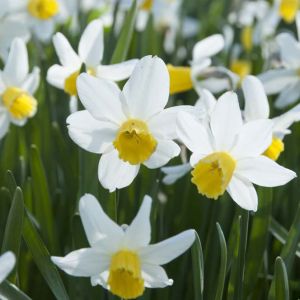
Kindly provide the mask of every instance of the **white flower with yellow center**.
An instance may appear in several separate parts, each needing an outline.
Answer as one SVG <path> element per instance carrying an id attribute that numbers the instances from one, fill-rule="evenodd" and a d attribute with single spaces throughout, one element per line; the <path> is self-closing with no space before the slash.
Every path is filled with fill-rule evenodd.
<path id="1" fill-rule="evenodd" d="M 36 38 L 44 42 L 48 41 L 51 37 L 55 29 L 55 25 L 62 22 L 67 18 L 68 14 L 66 6 L 64 0 L 10 0 L 5 2 L 7 3 L 6 6 L 11 19 L 21 22 L 34 34 Z"/>
<path id="2" fill-rule="evenodd" d="M 116 81 L 122 80 L 128 78 L 132 72 L 138 60 L 134 59 L 117 64 L 109 65 L 101 65 L 104 49 L 103 26 L 101 20 L 93 20 L 85 29 L 80 39 L 78 49 L 78 55 L 74 50 L 64 35 L 60 33 L 56 33 L 53 38 L 54 47 L 59 58 L 61 65 L 56 64 L 49 68 L 47 75 L 47 81 L 54 86 L 65 91 L 71 98 L 71 111 L 76 111 L 77 95 L 76 80 L 80 73 L 83 64 L 84 64 L 87 72 L 91 75 L 109 80 Z"/>
<path id="3" fill-rule="evenodd" d="M 214 34 L 196 43 L 193 49 L 192 59 L 190 67 L 168 65 L 168 69 L 170 74 L 170 93 L 173 94 L 190 90 L 194 88 L 197 89 L 207 89 L 214 93 L 218 93 L 222 91 L 226 90 L 235 85 L 238 80 L 238 77 L 224 67 L 212 67 L 212 57 L 224 49 L 224 37 L 220 34 Z"/>
<path id="4" fill-rule="evenodd" d="M 10 122 L 21 127 L 26 123 L 27 119 L 33 117 L 37 110 L 37 101 L 33 96 L 39 84 L 39 69 L 35 67 L 32 73 L 29 73 L 28 55 L 25 42 L 18 38 L 13 41 L 5 67 L 0 73 L 0 139 L 4 136 L 8 130 Z"/>
<path id="5" fill-rule="evenodd" d="M 276 38 L 277 43 L 279 47 L 279 51 L 282 68 L 267 71 L 259 76 L 260 79 L 263 83 L 267 94 L 271 95 L 279 93 L 279 95 L 276 100 L 275 105 L 278 108 L 284 108 L 294 103 L 300 99 L 300 46 L 299 37 L 297 41 L 292 34 L 286 33 L 280 33 Z M 300 13 L 297 16 L 297 20 L 298 38 L 300 35 Z"/>
<path id="6" fill-rule="evenodd" d="M 178 136 L 192 153 L 190 163 L 193 168 L 192 173 L 192 182 L 197 186 L 198 192 L 212 199 L 216 199 L 222 195 L 227 190 L 234 201 L 240 206 L 245 209 L 255 211 L 257 210 L 257 195 L 252 183 L 263 186 L 272 187 L 286 184 L 297 175 L 292 171 L 284 168 L 265 156 L 261 155 L 268 147 L 271 143 L 272 137 L 273 122 L 270 120 L 259 120 L 253 121 L 243 124 L 242 115 L 239 106 L 237 95 L 232 92 L 227 92 L 219 98 L 211 114 L 210 119 L 209 126 L 205 126 L 187 113 L 183 112 L 178 115 Z"/>
<path id="7" fill-rule="evenodd" d="M 149 245 L 151 238 L 151 229 L 150 218 L 151 204 L 152 200 L 149 196 L 145 196 L 142 204 L 138 213 L 130 225 L 119 226 L 105 214 L 95 197 L 91 195 L 87 194 L 80 199 L 79 206 L 80 215 L 89 243 L 91 247 L 74 251 L 63 257 L 52 257 L 52 261 L 60 268 L 70 275 L 81 277 L 90 277 L 92 286 L 100 285 L 107 289 L 112 293 L 123 299 L 134 299 L 140 296 L 144 293 L 145 288 L 162 288 L 173 284 L 173 280 L 169 279 L 165 271 L 161 266 L 171 261 L 183 253 L 193 244 L 195 237 L 195 230 L 187 230 L 173 237 L 156 244 Z"/>
<path id="8" fill-rule="evenodd" d="M 178 111 L 193 109 L 189 106 L 180 106 L 164 109 L 168 101 L 169 93 L 169 75 L 165 64 L 160 58 L 147 56 L 142 59 L 136 66 L 130 78 L 125 85 L 122 91 L 114 83 L 85 74 L 81 74 L 77 81 L 78 94 L 82 103 L 86 110 L 74 113 L 67 119 L 69 134 L 73 141 L 86 150 L 92 152 L 102 154 L 99 165 L 98 176 L 102 185 L 111 191 L 128 186 L 137 175 L 141 164 L 149 168 L 158 168 L 164 165 L 172 158 L 180 154 L 180 147 L 172 140 L 176 138 L 176 119 Z"/>
<path id="9" fill-rule="evenodd" d="M 242 85 L 245 101 L 245 105 L 244 116 L 245 122 L 261 119 L 269 119 L 270 109 L 268 100 L 262 84 L 259 79 L 253 76 L 247 76 L 243 82 Z M 263 154 L 274 160 L 277 160 L 280 154 L 284 149 L 283 139 L 285 135 L 290 133 L 289 127 L 295 122 L 300 121 L 300 104 L 299 104 L 287 112 L 279 116 L 272 119 L 273 123 L 273 127 L 272 134 L 273 135 L 272 142 L 266 150 Z"/>
<path id="10" fill-rule="evenodd" d="M 0 256 L 0 284 L 4 281 L 13 269 L 15 265 L 16 259 L 14 254 L 10 251 L 6 252 Z"/>

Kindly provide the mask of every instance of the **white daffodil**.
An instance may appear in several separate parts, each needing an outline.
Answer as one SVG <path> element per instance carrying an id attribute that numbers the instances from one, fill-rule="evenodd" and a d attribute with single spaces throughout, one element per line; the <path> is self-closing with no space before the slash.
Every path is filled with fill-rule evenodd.
<path id="1" fill-rule="evenodd" d="M 74 113 L 67 119 L 69 134 L 73 141 L 86 150 L 92 152 L 102 154 L 99 165 L 98 176 L 102 185 L 111 191 L 128 186 L 137 175 L 142 163 L 149 168 L 158 168 L 164 165 L 172 158 L 180 154 L 180 147 L 172 140 L 176 138 L 176 119 L 178 111 L 183 110 L 193 111 L 193 106 L 180 106 L 164 109 L 168 101 L 169 93 L 169 76 L 165 63 L 158 57 L 145 56 L 136 66 L 130 78 L 125 85 L 122 92 L 114 83 L 85 74 L 81 74 L 77 81 L 78 94 L 82 103 L 86 110 Z"/>
<path id="2" fill-rule="evenodd" d="M 178 115 L 178 136 L 192 153 L 189 163 L 193 166 L 192 177 L 192 182 L 198 187 L 198 192 L 212 199 L 216 199 L 223 194 L 227 190 L 235 202 L 244 209 L 255 211 L 257 210 L 257 195 L 252 183 L 263 186 L 272 187 L 285 184 L 297 176 L 294 172 L 283 167 L 265 156 L 261 155 L 268 147 L 272 141 L 272 136 L 273 122 L 270 120 L 259 120 L 253 121 L 243 124 L 242 115 L 239 106 L 237 95 L 232 92 L 227 92 L 219 98 L 211 114 L 210 118 L 209 127 L 202 124 L 185 111 Z"/>
<path id="3" fill-rule="evenodd" d="M 142 204 L 138 213 L 130 225 L 119 226 L 105 214 L 95 197 L 91 195 L 87 194 L 80 199 L 79 208 L 80 215 L 89 243 L 91 247 L 76 250 L 63 257 L 52 257 L 52 261 L 60 268 L 70 275 L 81 277 L 90 277 L 92 286 L 100 285 L 109 290 L 116 295 L 123 299 L 135 299 L 143 294 L 145 288 L 162 288 L 173 284 L 173 280 L 169 279 L 165 271 L 161 266 L 171 261 L 183 253 L 193 244 L 195 237 L 195 230 L 187 230 L 173 237 L 158 243 L 149 245 L 151 238 L 151 229 L 150 218 L 151 204 L 152 200 L 149 196 L 145 196 Z"/>
<path id="4" fill-rule="evenodd" d="M 80 39 L 78 49 L 78 55 L 74 50 L 64 35 L 60 33 L 56 33 L 53 38 L 54 47 L 59 58 L 61 65 L 54 65 L 49 68 L 47 75 L 47 81 L 52 85 L 60 89 L 62 89 L 71 96 L 71 111 L 77 110 L 77 95 L 76 80 L 80 73 L 83 64 L 84 64 L 87 72 L 91 75 L 109 80 L 116 81 L 122 80 L 129 77 L 138 60 L 134 59 L 122 63 L 110 65 L 101 65 L 104 49 L 104 42 L 102 21 L 98 20 L 94 20 L 85 29 Z"/>
<path id="5" fill-rule="evenodd" d="M 194 87 L 198 89 L 205 88 L 215 93 L 228 89 L 237 82 L 237 77 L 230 71 L 223 67 L 211 67 L 212 61 L 211 57 L 220 52 L 224 47 L 224 40 L 223 36 L 219 34 L 215 34 L 204 39 L 196 43 L 193 49 L 192 61 L 191 62 L 191 67 L 176 67 L 168 64 L 168 68 L 170 75 L 170 93 L 173 94 L 189 90 Z"/>
<path id="6" fill-rule="evenodd" d="M 280 93 L 276 100 L 275 105 L 278 108 L 283 108 L 296 102 L 300 97 L 300 72 L 299 74 L 300 66 L 300 42 L 294 38 L 291 34 L 287 33 L 282 33 L 277 36 L 276 40 L 279 47 L 279 51 L 282 68 L 267 71 L 259 76 L 264 85 L 267 94 L 270 95 Z M 297 21 L 298 35 L 300 35 L 300 15 L 297 15 Z"/>
<path id="7" fill-rule="evenodd" d="M 28 54 L 24 41 L 18 38 L 13 41 L 4 69 L 0 73 L 0 139 L 7 133 L 10 123 L 20 126 L 22 126 L 26 123 L 27 119 L 33 117 L 37 110 L 37 101 L 33 96 L 39 84 L 39 70 L 36 66 L 31 74 L 29 71 Z"/>
<path id="8" fill-rule="evenodd" d="M 5 1 L 1 0 L 5 3 L 5 9 L 9 15 L 9 18 L 16 21 L 21 22 L 33 33 L 36 38 L 44 42 L 48 41 L 51 37 L 55 29 L 55 25 L 62 22 L 67 19 L 68 14 L 66 6 L 63 0 L 13 0 Z"/>
<path id="9" fill-rule="evenodd" d="M 270 110 L 268 100 L 262 84 L 256 77 L 252 76 L 247 76 L 243 82 L 242 85 L 245 101 L 244 119 L 247 122 L 260 119 L 269 119 Z M 277 117 L 272 118 L 273 124 L 273 135 L 272 142 L 266 150 L 263 154 L 274 160 L 277 160 L 280 154 L 284 149 L 283 139 L 285 135 L 290 133 L 289 127 L 295 122 L 300 121 L 300 103 L 297 106 L 285 113 Z"/>
<path id="10" fill-rule="evenodd" d="M 16 259 L 14 254 L 10 251 L 6 252 L 0 256 L 0 284 L 4 281 L 13 269 L 15 265 Z"/>

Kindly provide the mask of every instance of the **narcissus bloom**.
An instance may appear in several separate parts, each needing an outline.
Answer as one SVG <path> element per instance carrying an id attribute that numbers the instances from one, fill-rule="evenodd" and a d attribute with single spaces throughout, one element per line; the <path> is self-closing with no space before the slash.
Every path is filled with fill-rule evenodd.
<path id="1" fill-rule="evenodd" d="M 168 101 L 169 93 L 169 75 L 165 64 L 159 57 L 145 56 L 137 65 L 122 91 L 114 83 L 85 74 L 80 75 L 77 81 L 78 94 L 82 103 L 86 110 L 74 113 L 67 119 L 69 134 L 73 141 L 86 150 L 92 152 L 102 154 L 99 165 L 98 176 L 102 185 L 111 191 L 128 186 L 137 175 L 141 164 L 149 168 L 158 168 L 164 165 L 172 158 L 180 154 L 180 147 L 172 140 L 176 138 L 176 118 L 179 110 L 193 110 L 192 106 L 181 106 L 164 109 Z"/>
<path id="2" fill-rule="evenodd" d="M 61 65 L 54 65 L 48 70 L 47 77 L 47 81 L 54 86 L 65 91 L 71 98 L 71 111 L 77 111 L 77 95 L 76 80 L 80 73 L 83 63 L 85 66 L 86 70 L 89 74 L 97 77 L 115 81 L 123 80 L 129 77 L 138 60 L 130 60 L 119 64 L 109 65 L 101 65 L 104 51 L 104 47 L 103 26 L 101 20 L 94 20 L 85 29 L 80 39 L 78 49 L 78 55 L 74 50 L 64 35 L 60 33 L 56 33 L 53 38 L 54 47 L 59 58 Z"/>
<path id="3" fill-rule="evenodd" d="M 257 195 L 252 183 L 263 186 L 272 187 L 285 184 L 297 176 L 294 172 L 279 165 L 272 160 L 261 154 L 268 148 L 272 141 L 272 136 L 273 122 L 270 120 L 259 120 L 253 121 L 243 124 L 242 115 L 239 106 L 237 95 L 232 92 L 227 92 L 219 98 L 211 114 L 210 119 L 209 126 L 205 126 L 200 122 L 184 111 L 178 115 L 178 136 L 192 153 L 190 163 L 193 168 L 192 173 L 192 182 L 198 187 L 198 192 L 210 198 L 215 199 L 222 195 L 227 190 L 235 202 L 244 209 L 255 211 L 257 210 Z"/>
<path id="4" fill-rule="evenodd" d="M 8 130 L 10 122 L 21 127 L 27 122 L 27 119 L 33 117 L 37 110 L 37 101 L 33 95 L 38 87 L 39 83 L 39 70 L 36 66 L 31 74 L 29 71 L 28 54 L 24 41 L 18 38 L 13 41 L 5 67 L 0 73 L 0 139 L 4 136 Z"/>
<path id="5" fill-rule="evenodd" d="M 245 105 L 244 116 L 245 122 L 262 119 L 269 119 L 270 109 L 268 100 L 262 84 L 259 79 L 253 76 L 247 76 L 242 84 L 243 91 L 245 99 Z M 300 121 L 300 104 L 299 104 L 287 112 L 277 117 L 272 118 L 273 123 L 272 136 L 272 142 L 266 150 L 263 154 L 274 160 L 277 160 L 280 154 L 284 149 L 283 139 L 285 135 L 290 133 L 289 127 L 295 122 Z"/>
<path id="6" fill-rule="evenodd" d="M 100 285 L 109 290 L 114 294 L 124 299 L 135 299 L 143 294 L 145 288 L 162 288 L 173 284 L 173 280 L 169 279 L 165 271 L 161 266 L 171 261 L 183 253 L 193 244 L 195 237 L 195 230 L 187 230 L 173 237 L 156 244 L 149 245 L 151 238 L 151 226 L 150 222 L 151 200 L 150 196 L 145 196 L 141 207 L 138 213 L 130 225 L 119 226 L 105 214 L 95 197 L 91 195 L 87 194 L 80 199 L 79 208 L 80 215 L 89 243 L 91 247 L 73 251 L 64 257 L 52 257 L 52 261 L 60 268 L 70 275 L 81 277 L 90 277 L 92 286 Z"/>
<path id="7" fill-rule="evenodd" d="M 10 251 L 6 252 L 0 256 L 0 284 L 4 281 L 13 269 L 15 265 L 16 259 L 14 254 Z"/>

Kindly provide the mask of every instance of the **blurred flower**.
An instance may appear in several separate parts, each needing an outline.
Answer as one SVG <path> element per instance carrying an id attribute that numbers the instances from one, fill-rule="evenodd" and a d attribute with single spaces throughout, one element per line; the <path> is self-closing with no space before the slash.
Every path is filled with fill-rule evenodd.
<path id="1" fill-rule="evenodd" d="M 283 20 L 289 23 L 293 22 L 295 19 L 297 12 L 299 8 L 299 0 L 280 0 L 279 3 L 279 13 Z"/>
<path id="2" fill-rule="evenodd" d="M 204 39 L 196 43 L 193 49 L 193 55 L 191 63 L 191 67 L 176 67 L 168 64 L 168 68 L 170 76 L 170 93 L 173 94 L 190 90 L 194 87 L 199 89 L 201 88 L 205 88 L 215 93 L 217 93 L 230 88 L 234 84 L 237 79 L 233 73 L 223 67 L 210 67 L 212 62 L 211 57 L 215 55 L 224 48 L 224 40 L 223 36 L 219 34 L 215 34 Z"/>
<path id="3" fill-rule="evenodd" d="M 251 74 L 252 64 L 251 66 L 251 61 L 243 59 L 235 59 L 237 60 L 233 60 L 230 65 L 230 70 L 234 73 L 238 75 L 240 79 L 240 84 L 246 76 L 250 74 Z"/>
<path id="4" fill-rule="evenodd" d="M 4 136 L 8 130 L 10 122 L 19 126 L 23 126 L 27 121 L 27 119 L 33 117 L 37 110 L 37 101 L 33 96 L 39 85 L 39 70 L 36 66 L 31 74 L 29 71 L 28 54 L 24 41 L 18 38 L 13 41 L 4 69 L 0 74 L 0 97 L 1 101 L 0 106 L 0 139 Z"/>
<path id="5" fill-rule="evenodd" d="M 111 191 L 128 186 L 135 178 L 142 164 L 149 168 L 158 168 L 164 165 L 172 158 L 180 154 L 180 147 L 172 140 L 176 138 L 176 117 L 179 110 L 193 110 L 192 106 L 180 106 L 164 109 L 168 101 L 169 93 L 169 77 L 167 69 L 163 61 L 157 57 L 145 56 L 136 66 L 130 78 L 125 85 L 122 92 L 114 83 L 83 74 L 77 80 L 78 93 L 81 101 L 87 110 L 74 113 L 67 119 L 69 134 L 73 141 L 86 150 L 92 152 L 102 154 L 99 165 L 98 176 L 102 185 Z"/>
<path id="6" fill-rule="evenodd" d="M 247 123 L 254 120 L 265 119 L 269 119 L 270 110 L 269 103 L 262 84 L 256 77 L 252 76 L 247 76 L 243 82 L 242 85 L 245 101 L 244 119 Z M 277 160 L 280 154 L 284 149 L 283 139 L 285 135 L 290 133 L 289 127 L 295 122 L 300 120 L 300 104 L 295 107 L 287 112 L 277 117 L 272 118 L 273 124 L 273 135 L 272 142 L 266 150 L 263 154 L 274 160 Z"/>
<path id="7" fill-rule="evenodd" d="M 239 106 L 237 95 L 232 92 L 227 92 L 219 98 L 211 114 L 210 118 L 209 127 L 202 124 L 186 112 L 181 112 L 178 116 L 178 136 L 192 153 L 189 163 L 193 166 L 192 175 L 192 182 L 198 187 L 198 192 L 212 199 L 216 199 L 227 191 L 235 202 L 244 209 L 257 211 L 257 195 L 252 183 L 263 186 L 272 187 L 285 184 L 297 176 L 294 172 L 279 165 L 272 160 L 266 157 L 261 155 L 268 147 L 271 143 L 272 137 L 273 122 L 270 120 L 259 120 L 253 121 L 243 124 L 242 116 Z"/>
<path id="8" fill-rule="evenodd" d="M 104 42 L 102 21 L 98 20 L 94 20 L 85 29 L 80 39 L 78 49 L 78 55 L 74 50 L 64 35 L 60 33 L 56 33 L 53 38 L 55 49 L 60 61 L 61 65 L 54 65 L 48 69 L 47 80 L 51 85 L 63 90 L 71 96 L 71 112 L 77 111 L 77 94 L 76 81 L 81 71 L 82 64 L 84 64 L 87 72 L 91 75 L 101 78 L 116 81 L 122 80 L 129 77 L 138 60 L 135 59 L 117 64 L 109 65 L 101 65 L 104 49 Z"/>
<path id="9" fill-rule="evenodd" d="M 13 269 L 15 265 L 16 259 L 14 254 L 10 251 L 9 251 L 7 252 L 6 252 L 0 256 L 0 284 L 6 279 L 9 274 Z"/>
<path id="10" fill-rule="evenodd" d="M 52 261 L 60 268 L 70 275 L 82 277 L 90 277 L 92 286 L 100 285 L 109 290 L 114 294 L 124 299 L 133 299 L 141 296 L 144 292 L 145 288 L 162 288 L 173 284 L 173 280 L 169 279 L 165 271 L 161 266 L 171 261 L 186 251 L 193 243 L 195 239 L 195 230 L 187 230 L 173 237 L 156 244 L 149 245 L 151 237 L 150 213 L 152 200 L 149 196 L 145 196 L 142 204 L 138 213 L 130 225 L 119 226 L 105 214 L 95 197 L 89 194 L 87 194 L 80 199 L 79 208 L 80 215 L 89 243 L 91 247 L 73 251 L 64 257 L 52 257 Z"/>
<path id="11" fill-rule="evenodd" d="M 282 67 L 282 68 L 267 71 L 259 76 L 264 85 L 267 94 L 270 95 L 280 93 L 276 100 L 275 105 L 278 108 L 283 108 L 296 102 L 300 97 L 300 78 L 299 74 L 300 64 L 300 42 L 294 38 L 291 34 L 287 33 L 282 33 L 277 36 L 276 40 L 279 47 L 279 51 Z M 298 35 L 300 34 L 299 30 L 300 20 L 300 15 L 297 16 L 298 30 Z"/>

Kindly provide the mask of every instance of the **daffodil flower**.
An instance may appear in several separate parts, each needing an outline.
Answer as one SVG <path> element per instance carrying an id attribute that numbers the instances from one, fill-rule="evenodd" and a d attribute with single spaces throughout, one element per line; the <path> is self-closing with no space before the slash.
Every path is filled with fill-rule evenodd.
<path id="1" fill-rule="evenodd" d="M 215 34 L 204 39 L 196 43 L 193 49 L 192 59 L 190 67 L 168 65 L 168 69 L 170 74 L 170 93 L 173 94 L 186 91 L 195 88 L 195 89 L 206 88 L 214 93 L 218 93 L 227 89 L 228 89 L 237 82 L 237 76 L 225 68 L 223 67 L 211 67 L 212 61 L 211 57 L 220 52 L 224 47 L 224 37 L 220 34 Z"/>
<path id="2" fill-rule="evenodd" d="M 36 66 L 31 74 L 29 71 L 28 54 L 24 41 L 18 38 L 13 41 L 5 67 L 0 73 L 0 139 L 7 133 L 10 122 L 18 126 L 22 126 L 26 123 L 28 119 L 34 116 L 37 110 L 37 101 L 33 95 L 38 87 L 39 83 L 39 70 Z"/>
<path id="3" fill-rule="evenodd" d="M 102 21 L 98 20 L 94 20 L 85 29 L 80 39 L 78 49 L 78 55 L 73 49 L 64 35 L 60 33 L 56 33 L 53 38 L 54 47 L 59 58 L 61 65 L 54 65 L 48 70 L 47 77 L 47 81 L 52 85 L 60 89 L 63 89 L 71 98 L 71 112 L 77 111 L 77 94 L 76 81 L 83 63 L 84 64 L 87 72 L 91 75 L 109 80 L 117 81 L 125 79 L 129 77 L 134 67 L 138 60 L 134 59 L 122 63 L 110 65 L 101 65 L 104 49 L 104 42 Z"/>
<path id="4" fill-rule="evenodd" d="M 255 211 L 257 210 L 257 195 L 253 183 L 259 185 L 269 187 L 279 186 L 287 183 L 297 175 L 294 172 L 279 165 L 275 162 L 262 154 L 269 146 L 272 141 L 273 122 L 270 120 L 256 120 L 243 124 L 242 115 L 239 106 L 237 95 L 232 92 L 227 92 L 219 98 L 211 114 L 210 119 L 209 126 L 205 126 L 187 113 L 183 112 L 178 115 L 178 120 L 177 133 L 180 139 L 192 153 L 190 163 L 193 168 L 192 173 L 192 182 L 197 186 L 198 192 L 212 199 L 216 199 L 222 195 L 227 190 L 234 201 L 240 206 L 245 209 Z"/>
<path id="5" fill-rule="evenodd" d="M 56 24 L 62 22 L 67 18 L 68 14 L 66 5 L 64 0 L 10 0 L 5 2 L 5 6 L 10 18 L 20 22 L 32 32 L 36 38 L 46 43 L 51 37 L 54 31 Z"/>
<path id="6" fill-rule="evenodd" d="M 0 284 L 4 281 L 13 269 L 15 265 L 16 259 L 14 254 L 10 251 L 6 252 L 0 256 Z"/>
<path id="7" fill-rule="evenodd" d="M 284 108 L 296 102 L 300 97 L 300 72 L 299 74 L 300 66 L 300 42 L 294 38 L 291 34 L 287 33 L 282 33 L 277 36 L 276 40 L 279 47 L 279 51 L 282 67 L 282 68 L 267 71 L 259 76 L 264 85 L 267 94 L 271 95 L 279 93 L 279 95 L 276 100 L 275 105 L 278 108 Z M 298 36 L 300 33 L 300 16 L 298 13 L 297 20 Z"/>
<path id="8" fill-rule="evenodd" d="M 76 250 L 63 257 L 52 257 L 52 261 L 60 268 L 70 275 L 81 277 L 90 277 L 92 286 L 100 285 L 107 289 L 112 293 L 124 299 L 134 299 L 140 296 L 144 293 L 145 288 L 162 288 L 173 284 L 173 280 L 169 279 L 165 271 L 161 266 L 168 263 L 183 253 L 193 244 L 195 237 L 195 230 L 187 230 L 173 237 L 158 243 L 149 245 L 151 238 L 151 229 L 150 218 L 151 204 L 152 200 L 149 196 L 145 196 L 142 204 L 138 213 L 130 225 L 119 226 L 105 214 L 95 197 L 89 194 L 87 194 L 80 199 L 79 206 L 80 215 L 90 247 Z"/>
<path id="9" fill-rule="evenodd" d="M 149 168 L 158 168 L 164 165 L 172 158 L 180 154 L 180 147 L 172 140 L 176 138 L 176 119 L 178 111 L 183 110 L 193 111 L 193 106 L 180 106 L 164 109 L 168 101 L 169 93 L 169 76 L 165 63 L 158 57 L 145 56 L 137 65 L 122 91 L 114 83 L 85 74 L 81 74 L 77 81 L 78 94 L 82 103 L 86 110 L 77 112 L 68 117 L 67 121 L 70 137 L 81 147 L 90 152 L 102 154 L 98 170 L 98 176 L 102 185 L 111 191 L 128 186 L 137 175 L 141 164 Z"/>
<path id="10" fill-rule="evenodd" d="M 242 84 L 243 94 L 244 92 L 245 103 L 244 118 L 246 122 L 262 119 L 269 119 L 270 109 L 268 100 L 262 84 L 259 79 L 253 76 L 247 76 Z M 299 104 L 287 112 L 283 114 L 272 119 L 273 123 L 272 137 L 272 142 L 266 150 L 263 154 L 274 160 L 277 160 L 280 154 L 284 149 L 283 139 L 285 135 L 290 133 L 289 127 L 295 122 L 300 121 L 300 104 Z"/>

